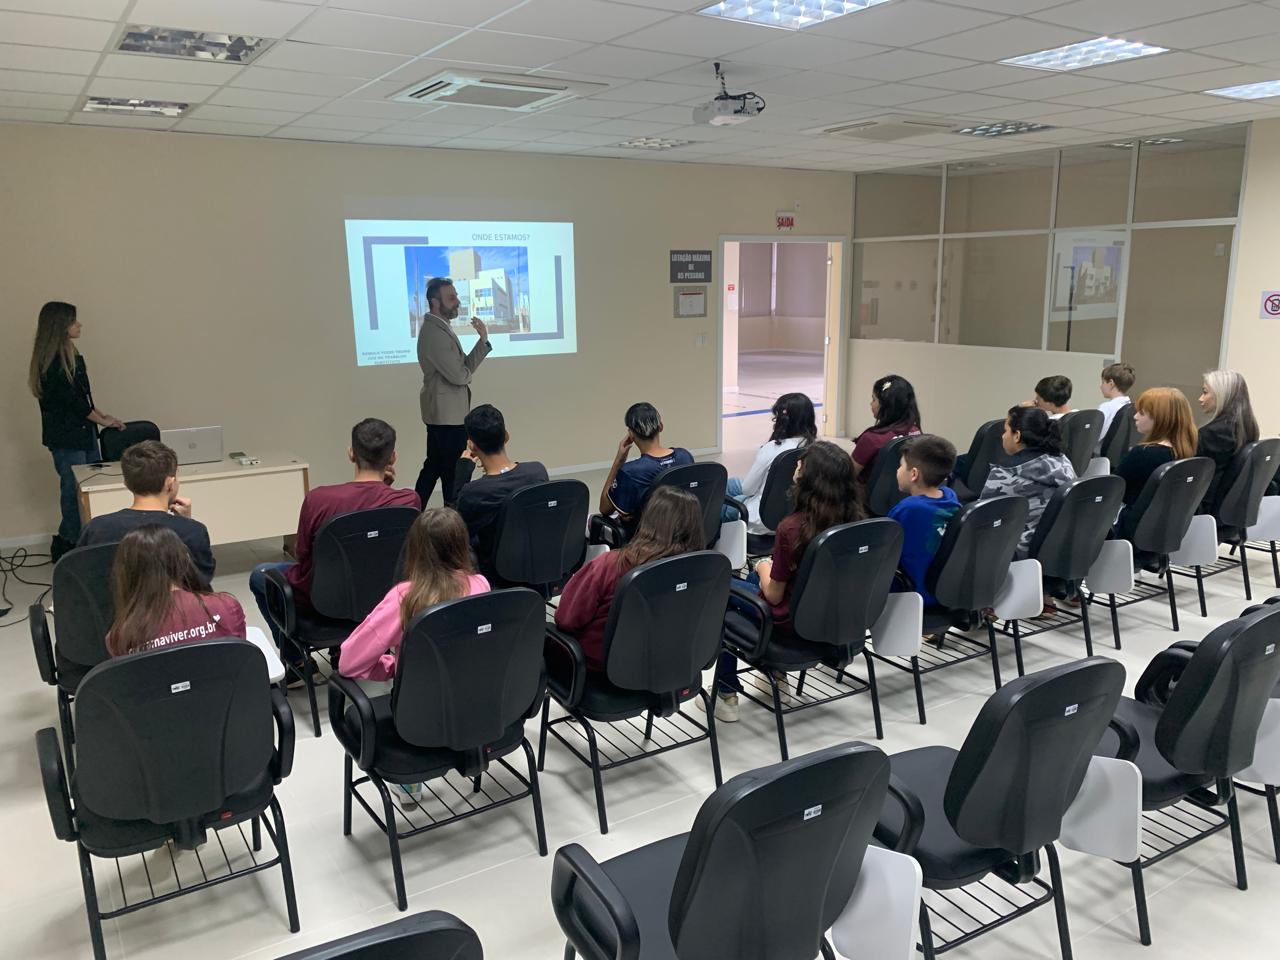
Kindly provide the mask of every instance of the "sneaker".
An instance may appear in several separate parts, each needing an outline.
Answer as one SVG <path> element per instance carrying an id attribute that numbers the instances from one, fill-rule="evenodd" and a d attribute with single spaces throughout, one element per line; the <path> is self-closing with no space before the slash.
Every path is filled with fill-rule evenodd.
<path id="1" fill-rule="evenodd" d="M 417 806 L 422 792 L 422 783 L 413 783 L 411 784 L 398 784 L 393 786 L 393 791 L 396 795 L 401 806 L 405 808 L 411 808 Z"/>
<path id="2" fill-rule="evenodd" d="M 732 693 L 726 696 L 717 695 L 715 699 L 714 716 L 717 721 L 730 723 L 739 721 L 739 699 L 737 693 Z"/>

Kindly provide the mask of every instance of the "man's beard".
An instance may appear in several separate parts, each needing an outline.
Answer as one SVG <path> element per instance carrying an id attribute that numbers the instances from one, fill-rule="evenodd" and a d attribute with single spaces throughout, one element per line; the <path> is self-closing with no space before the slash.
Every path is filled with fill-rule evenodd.
<path id="1" fill-rule="evenodd" d="M 442 318 L 451 321 L 458 317 L 460 308 L 458 305 L 448 310 L 442 312 Z"/>

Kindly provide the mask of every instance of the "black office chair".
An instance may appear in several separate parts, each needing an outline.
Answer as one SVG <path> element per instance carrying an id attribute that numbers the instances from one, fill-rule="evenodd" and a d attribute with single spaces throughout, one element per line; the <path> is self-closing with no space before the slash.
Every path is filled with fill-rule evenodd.
<path id="1" fill-rule="evenodd" d="M 426 911 L 380 925 L 368 930 L 279 958 L 279 960 L 483 960 L 482 946 L 474 930 L 458 918 L 444 911 Z"/>
<path id="2" fill-rule="evenodd" d="M 1232 777 L 1252 762 L 1259 725 L 1269 697 L 1280 680 L 1280 607 L 1270 606 L 1219 626 L 1197 644 L 1179 643 L 1155 656 L 1135 686 L 1135 699 L 1122 698 L 1115 712 L 1136 738 L 1136 752 L 1131 758 L 1142 774 L 1143 847 L 1156 851 L 1130 863 L 1141 943 L 1152 943 L 1142 871 L 1189 846 L 1227 828 L 1231 834 L 1238 889 L 1248 888 L 1239 815 Z M 1096 752 L 1103 757 L 1135 752 L 1114 732 L 1106 735 Z M 1226 814 L 1215 808 L 1225 803 Z"/>
<path id="3" fill-rule="evenodd" d="M 565 960 L 698 960 L 711 957 L 739 960 L 811 960 L 816 955 L 835 960 L 826 934 L 855 891 L 874 822 L 888 787 L 889 766 L 881 750 L 863 743 L 848 743 L 733 777 L 703 802 L 690 832 L 654 842 L 599 864 L 578 843 L 562 847 L 553 859 L 552 906 L 566 939 Z"/>
<path id="4" fill-rule="evenodd" d="M 125 423 L 123 429 L 110 427 L 100 428 L 98 437 L 102 462 L 116 462 L 120 460 L 125 450 L 138 443 L 149 440 L 159 441 L 162 433 L 156 424 L 149 421 L 130 421 Z"/>
<path id="5" fill-rule="evenodd" d="M 866 507 L 869 514 L 876 517 L 886 517 L 892 508 L 907 495 L 898 488 L 897 473 L 901 459 L 902 447 L 911 437 L 894 437 L 880 451 L 877 455 L 866 484 Z"/>
<path id="6" fill-rule="evenodd" d="M 793 477 L 796 465 L 803 452 L 803 448 L 792 448 L 779 453 L 770 465 L 762 492 L 759 508 L 760 523 L 772 532 L 765 534 L 747 533 L 747 552 L 750 557 L 768 556 L 773 550 L 776 529 L 781 521 L 795 510 L 793 491 L 794 485 Z"/>
<path id="7" fill-rule="evenodd" d="M 1029 502 L 1023 497 L 999 496 L 967 504 L 952 517 L 926 576 L 926 586 L 939 603 L 924 610 L 923 631 L 935 640 L 922 646 L 918 654 L 909 658 L 871 654 L 875 659 L 912 674 L 920 723 L 926 722 L 921 676 L 989 655 L 996 689 L 1002 686 L 994 621 L 990 611 L 1006 578 L 1026 520 Z M 986 623 L 987 643 L 955 631 L 975 630 Z"/>
<path id="8" fill-rule="evenodd" d="M 581 563 L 585 552 L 589 491 L 582 481 L 567 479 L 533 484 L 519 490 L 505 502 L 497 519 L 493 558 L 494 571 L 500 584 L 527 586 L 538 591 L 546 600 Z"/>
<path id="9" fill-rule="evenodd" d="M 29 620 L 35 658 L 42 681 L 56 689 L 60 728 L 67 751 L 68 766 L 74 774 L 74 754 L 71 747 L 75 739 L 71 705 L 80 683 L 92 668 L 110 658 L 106 645 L 106 636 L 114 620 L 114 606 L 112 594 L 112 570 L 118 543 L 73 548 L 53 566 L 52 587 L 56 632 L 51 642 L 47 611 L 40 602 L 29 607 Z"/>
<path id="10" fill-rule="evenodd" d="M 1148 564 L 1163 574 L 1163 583 L 1137 582 L 1128 595 L 1108 594 L 1105 600 L 1092 590 L 1088 591 L 1088 601 L 1107 607 L 1110 613 L 1115 646 L 1119 650 L 1121 643 L 1118 616 L 1120 608 L 1159 597 L 1168 599 L 1173 631 L 1179 631 L 1179 625 L 1173 577 L 1168 558 L 1182 543 L 1213 475 L 1213 462 L 1207 458 L 1193 457 L 1166 463 L 1157 468 L 1148 479 L 1137 501 L 1123 511 L 1117 524 L 1117 533 L 1132 543 L 1138 563 L 1142 554 L 1152 558 Z"/>
<path id="11" fill-rule="evenodd" d="M 1273 844 L 1273 852 L 1276 862 L 1280 865 L 1280 777 L 1276 771 L 1280 764 L 1280 743 L 1273 739 L 1263 744 L 1263 728 L 1260 728 L 1258 747 L 1255 751 L 1254 765 L 1240 773 L 1235 783 L 1235 789 L 1264 798 L 1266 802 Z M 1240 615 L 1244 617 L 1266 609 L 1276 609 L 1280 601 L 1280 595 L 1276 595 L 1260 604 L 1250 606 Z M 1271 692 L 1268 710 L 1276 709 L 1276 719 L 1280 721 L 1280 682 Z M 1242 778 L 1248 774 L 1253 782 L 1242 782 Z M 1263 772 L 1263 768 L 1272 771 L 1269 775 Z M 1269 723 L 1264 715 L 1264 727 Z"/>
<path id="12" fill-rule="evenodd" d="M 39 730 L 36 742 L 45 795 L 56 836 L 77 846 L 94 960 L 106 957 L 101 921 L 276 866 L 281 867 L 290 931 L 299 929 L 284 818 L 273 789 L 291 772 L 294 742 L 292 715 L 283 693 L 271 686 L 261 651 L 243 640 L 212 640 L 130 655 L 95 667 L 81 681 L 76 700 L 77 739 L 75 776 L 68 782 L 54 729 Z M 101 910 L 91 858 L 114 859 L 121 889 L 107 892 L 112 909 Z M 170 840 L 178 851 L 197 851 L 194 855 L 139 857 L 140 863 L 122 863 L 123 858 L 163 849 Z M 198 850 L 213 830 L 218 852 L 212 859 L 200 860 Z M 263 825 L 275 846 L 274 856 L 265 860 L 259 852 Z M 139 900 L 129 895 L 147 888 L 152 896 Z M 172 868 L 172 878 L 166 877 L 165 859 Z M 242 830 L 250 822 L 251 840 Z"/>
<path id="13" fill-rule="evenodd" d="M 1238 567 L 1241 572 L 1246 600 L 1253 600 L 1247 557 L 1247 529 L 1257 523 L 1262 500 L 1280 465 L 1280 438 L 1270 438 L 1247 444 L 1237 453 L 1220 486 L 1222 494 L 1213 514 L 1218 526 L 1218 542 L 1230 545 L 1231 553 L 1240 552 L 1238 557 L 1221 557 L 1210 566 L 1173 567 L 1173 573 L 1192 577 L 1196 580 L 1201 616 L 1207 616 L 1204 579 Z"/>
<path id="14" fill-rule="evenodd" d="M 1115 469 L 1126 454 L 1139 442 L 1140 436 L 1137 431 L 1134 415 L 1135 411 L 1131 402 L 1124 405 L 1114 414 L 1101 443 L 1100 454 L 1108 459 L 1111 469 Z"/>
<path id="15" fill-rule="evenodd" d="M 1054 845 L 1061 831 L 1063 817 L 1081 786 L 1092 755 L 1113 716 L 1126 676 L 1120 663 L 1098 657 L 1061 665 L 1013 680 L 990 697 L 975 720 L 960 750 L 942 746 L 923 747 L 892 755 L 890 793 L 874 833 L 878 843 L 914 857 L 921 867 L 926 895 L 920 907 L 921 949 L 928 960 L 1052 901 L 1055 908 L 1061 952 L 1064 960 L 1071 960 L 1072 953 L 1059 860 Z M 1050 882 L 1039 879 L 1041 849 L 1049 862 Z M 1017 888 L 1031 886 L 1035 894 Z"/>
<path id="16" fill-rule="evenodd" d="M 670 467 L 657 478 L 646 494 L 645 503 L 658 486 L 672 486 L 687 490 L 697 497 L 701 508 L 707 549 L 713 547 L 719 539 L 722 507 L 726 505 L 734 507 L 743 521 L 750 519 L 746 507 L 739 501 L 726 495 L 728 474 L 723 464 L 708 461 Z M 616 548 L 625 544 L 634 533 L 636 523 L 644 508 L 643 502 L 631 524 L 616 518 L 593 514 L 590 519 L 589 534 L 590 542 Z"/>
<path id="17" fill-rule="evenodd" d="M 813 539 L 806 548 L 792 585 L 790 624 L 775 628 L 770 607 L 759 594 L 734 586 L 732 604 L 724 619 L 724 647 L 748 665 L 737 672 L 745 681 L 741 695 L 774 713 L 781 757 L 788 759 L 784 715 L 869 691 L 877 739 L 883 736 L 873 658 L 866 645 L 870 629 L 883 611 L 901 554 L 904 530 L 893 520 L 876 518 L 830 528 Z M 789 705 L 784 706 L 778 676 L 799 672 Z M 867 668 L 866 682 L 848 671 L 861 653 Z"/>
<path id="18" fill-rule="evenodd" d="M 701 674 L 717 657 L 729 590 L 730 568 L 728 559 L 713 551 L 698 551 L 654 561 L 629 570 L 618 583 L 604 634 L 604 673 L 588 670 L 581 647 L 573 637 L 546 624 L 548 689 L 567 714 L 551 721 L 549 700 L 543 703 L 537 767 L 543 769 L 548 732 L 591 769 L 601 834 L 609 832 L 602 785 L 602 771 L 708 739 L 715 781 L 720 786 L 721 774 L 712 699 L 702 685 Z M 696 696 L 704 702 L 706 726 L 680 708 Z M 586 742 L 587 754 L 579 750 L 574 734 Z M 572 734 L 561 734 L 559 727 L 566 725 Z M 645 716 L 643 727 L 635 719 Z M 662 739 L 654 739 L 655 726 Z"/>
<path id="19" fill-rule="evenodd" d="M 1105 418 L 1101 410 L 1094 409 L 1081 409 L 1066 414 L 1058 420 L 1064 450 L 1078 478 L 1084 476 L 1102 435 L 1102 425 Z"/>
<path id="20" fill-rule="evenodd" d="M 1021 640 L 1078 623 L 1082 626 L 1087 656 L 1093 656 L 1093 649 L 1088 598 L 1079 586 L 1100 554 L 1122 502 L 1125 484 L 1118 475 L 1076 479 L 1058 488 L 1048 502 L 1029 545 L 1028 557 L 1040 562 L 1047 592 L 1057 591 L 1058 599 L 1076 598 L 1079 602 L 1078 613 L 1058 608 L 1051 616 L 1035 618 L 1025 626 L 1016 619 L 1002 623 L 999 630 L 1013 639 L 1019 677 L 1025 673 Z"/>
<path id="21" fill-rule="evenodd" d="M 398 909 L 408 909 L 399 842 L 466 817 L 528 798 L 532 799 L 539 854 L 547 852 L 540 794 L 532 749 L 524 735 L 524 720 L 535 716 L 544 696 L 542 651 L 545 614 L 542 599 L 530 589 L 515 588 L 461 598 L 430 607 L 412 619 L 401 643 L 392 693 L 369 698 L 356 682 L 335 674 L 329 685 L 329 722 L 344 749 L 343 835 L 350 836 L 353 796 L 388 838 Z M 388 784 L 424 784 L 424 797 L 402 816 L 409 828 L 400 826 Z M 371 782 L 381 799 L 382 817 L 358 790 Z M 505 758 L 522 749 L 528 767 L 526 779 Z M 485 802 L 474 802 L 454 784 L 463 777 L 473 794 L 483 794 Z M 435 780 L 444 781 L 438 793 L 429 787 Z M 365 775 L 354 779 L 353 762 Z M 488 772 L 489 789 L 485 791 L 482 777 Z"/>
<path id="22" fill-rule="evenodd" d="M 327 521 L 317 533 L 312 549 L 313 571 L 308 606 L 296 604 L 291 585 L 281 569 L 266 571 L 266 594 L 268 610 L 278 631 L 293 649 L 281 651 L 287 672 L 302 679 L 306 686 L 315 737 L 320 737 L 320 717 L 315 691 L 316 668 L 312 653 L 327 650 L 333 669 L 337 670 L 338 648 L 401 577 L 403 545 L 420 512 L 410 507 L 384 507 L 338 515 Z"/>
<path id="23" fill-rule="evenodd" d="M 976 431 L 968 452 L 961 458 L 957 476 L 951 485 L 961 502 L 972 502 L 980 497 L 993 462 L 998 462 L 1003 456 L 1002 438 L 1005 418 L 987 421 Z"/>

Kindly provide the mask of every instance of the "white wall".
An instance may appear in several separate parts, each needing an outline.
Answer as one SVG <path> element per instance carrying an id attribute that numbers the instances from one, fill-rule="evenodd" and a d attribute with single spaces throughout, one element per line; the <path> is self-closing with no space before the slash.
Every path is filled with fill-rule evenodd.
<path id="1" fill-rule="evenodd" d="M 720 294 L 722 298 L 722 371 L 723 390 L 737 389 L 738 384 L 738 367 L 740 322 L 739 317 L 739 272 L 740 246 L 738 242 L 729 241 L 724 243 L 722 275 L 720 279 Z"/>

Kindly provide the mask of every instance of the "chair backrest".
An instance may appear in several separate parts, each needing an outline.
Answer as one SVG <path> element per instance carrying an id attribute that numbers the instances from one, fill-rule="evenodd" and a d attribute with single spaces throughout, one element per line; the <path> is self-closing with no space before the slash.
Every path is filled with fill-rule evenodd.
<path id="1" fill-rule="evenodd" d="M 1102 456 L 1106 457 L 1114 468 L 1129 450 L 1139 442 L 1139 438 L 1134 417 L 1135 410 L 1132 401 L 1120 407 L 1114 414 L 1103 438 L 1100 451 Z"/>
<path id="2" fill-rule="evenodd" d="M 1236 455 L 1222 487 L 1223 492 L 1216 511 L 1216 519 L 1223 525 L 1242 530 L 1257 523 L 1262 499 L 1280 464 L 1280 438 L 1270 438 L 1246 444 Z"/>
<path id="3" fill-rule="evenodd" d="M 793 448 L 781 452 L 774 458 L 767 472 L 759 506 L 760 522 L 770 530 L 777 530 L 778 523 L 796 509 L 793 494 L 793 478 L 796 464 L 803 452 L 803 448 Z"/>
<path id="4" fill-rule="evenodd" d="M 122 657 L 98 665 L 81 681 L 75 701 L 76 757 L 75 783 L 78 800 L 99 816 L 120 820 L 145 820 L 162 825 L 192 820 L 217 811 L 227 798 L 248 788 L 266 772 L 274 750 L 274 727 L 266 662 L 258 648 L 243 640 L 228 639 L 196 642 Z"/>
<path id="5" fill-rule="evenodd" d="M 712 462 L 700 462 L 670 467 L 658 477 L 649 491 L 659 486 L 673 486 L 685 489 L 697 496 L 702 510 L 704 532 L 706 536 L 706 546 L 712 546 L 719 537 L 721 517 L 728 477 L 727 471 L 723 464 Z"/>
<path id="6" fill-rule="evenodd" d="M 75 548 L 62 556 L 54 567 L 52 579 L 52 595 L 54 607 L 56 651 L 59 657 L 86 667 L 95 665 L 109 659 L 105 644 L 107 634 L 115 617 L 111 585 L 112 569 L 118 544 L 110 543 Z"/>
<path id="7" fill-rule="evenodd" d="M 1125 669 L 1116 661 L 1096 656 L 1033 673 L 1005 684 L 984 704 L 956 758 L 944 795 L 944 812 L 961 839 L 976 846 L 1002 849 L 1025 855 L 1058 839 L 1062 818 L 1080 788 L 1093 753 L 1114 714 L 1125 684 Z"/>
<path id="8" fill-rule="evenodd" d="M 901 555 L 904 535 L 902 527 L 895 521 L 883 517 L 835 526 L 823 532 L 809 543 L 798 568 L 792 589 L 791 607 L 794 633 L 804 640 L 844 647 L 850 656 L 862 651 L 867 632 L 883 611 Z"/>
<path id="9" fill-rule="evenodd" d="M 721 639 L 729 592 L 730 562 L 717 551 L 698 551 L 653 561 L 629 570 L 618 583 L 605 628 L 603 655 L 609 682 L 624 689 L 649 691 L 657 695 L 673 694 L 700 685 L 700 673 L 716 655 Z"/>
<path id="10" fill-rule="evenodd" d="M 424 911 L 333 941 L 287 955 L 278 960 L 483 960 L 483 951 L 478 936 L 467 924 L 451 914 L 441 911 Z"/>
<path id="11" fill-rule="evenodd" d="M 1267 702 L 1280 679 L 1280 606 L 1273 605 L 1225 623 L 1210 632 L 1198 645 L 1172 691 L 1156 727 L 1156 746 L 1165 759 L 1179 771 L 1227 779 L 1252 763 L 1258 730 Z"/>
<path id="12" fill-rule="evenodd" d="M 1167 555 L 1177 550 L 1182 542 L 1214 475 L 1214 461 L 1203 457 L 1192 457 L 1163 464 L 1152 473 L 1132 509 L 1134 514 L 1132 542 L 1137 549 L 1160 555 Z"/>
<path id="13" fill-rule="evenodd" d="M 483 747 L 500 740 L 505 731 L 526 715 L 541 691 L 546 616 L 543 599 L 534 591 L 521 587 L 480 594 L 438 604 L 417 615 L 405 632 L 398 655 L 391 705 L 396 732 L 403 740 L 418 747 L 440 747 L 472 754 L 483 770 Z"/>
<path id="14" fill-rule="evenodd" d="M 986 422 L 976 431 L 968 453 L 969 461 L 969 468 L 966 476 L 959 478 L 967 488 L 977 494 L 983 489 L 993 462 L 1003 454 L 1002 438 L 1004 426 L 1004 417 Z"/>
<path id="15" fill-rule="evenodd" d="M 1122 503 L 1125 486 L 1123 479 L 1117 476 L 1109 475 L 1074 480 L 1056 489 L 1038 523 L 1029 546 L 1029 557 L 1040 561 L 1043 574 L 1067 580 L 1083 580 L 1100 552 Z"/>
<path id="16" fill-rule="evenodd" d="M 906 436 L 892 438 L 877 454 L 866 486 L 866 506 L 869 513 L 877 517 L 886 517 L 891 509 L 906 496 L 898 487 L 897 472 L 901 459 L 902 447 L 911 438 Z"/>
<path id="17" fill-rule="evenodd" d="M 125 424 L 123 429 L 115 428 L 103 428 L 99 433 L 100 454 L 103 462 L 115 462 L 120 460 L 123 453 L 128 447 L 147 440 L 161 440 L 161 431 L 155 423 L 148 421 L 130 421 Z"/>
<path id="18" fill-rule="evenodd" d="M 693 824 L 670 896 L 669 929 L 675 955 L 682 960 L 727 956 L 738 960 L 810 960 L 819 954 L 821 940 L 854 893 L 870 837 L 885 797 L 889 778 L 889 761 L 879 749 L 863 743 L 847 743 L 735 776 L 704 801 Z"/>
<path id="19" fill-rule="evenodd" d="M 533 484 L 517 491 L 504 503 L 497 520 L 497 533 L 493 558 L 494 569 L 503 582 L 541 587 L 561 583 L 580 562 L 585 551 L 589 493 L 585 484 L 578 480 L 566 479 Z"/>
<path id="20" fill-rule="evenodd" d="M 316 612 L 333 619 L 362 621 L 400 578 L 403 547 L 410 529 L 420 513 L 411 507 L 382 507 L 338 515 L 325 522 L 317 533 L 313 547 L 313 575 L 309 597 Z"/>
<path id="21" fill-rule="evenodd" d="M 1025 523 L 1029 507 L 1025 497 L 999 496 L 964 505 L 949 521 L 941 543 L 926 575 L 926 585 L 941 606 L 952 609 L 973 611 L 992 606 L 1005 579 Z"/>
<path id="22" fill-rule="evenodd" d="M 1077 476 L 1082 476 L 1087 468 L 1101 437 L 1103 424 L 1105 417 L 1101 410 L 1094 409 L 1082 409 L 1065 414 L 1059 421 L 1065 454 L 1071 462 Z"/>

